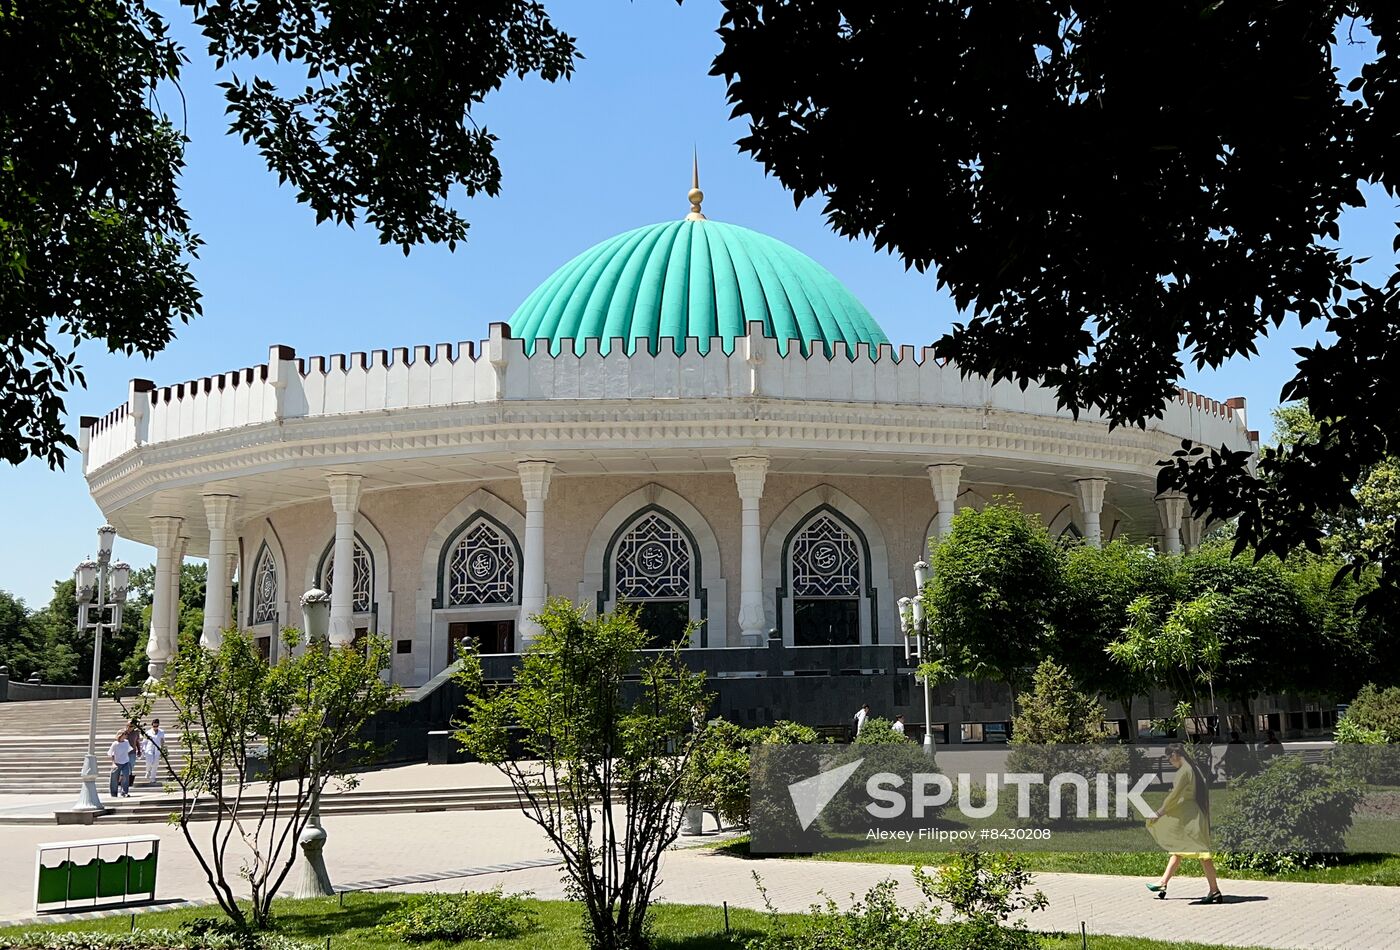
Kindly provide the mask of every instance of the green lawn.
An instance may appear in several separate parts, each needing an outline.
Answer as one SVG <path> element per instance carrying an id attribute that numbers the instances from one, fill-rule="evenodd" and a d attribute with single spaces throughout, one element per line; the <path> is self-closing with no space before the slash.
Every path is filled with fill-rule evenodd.
<path id="1" fill-rule="evenodd" d="M 333 899 L 279 901 L 277 912 L 278 929 L 285 936 L 319 946 L 335 948 L 374 950 L 414 947 L 423 950 L 446 950 L 464 945 L 439 942 L 408 944 L 380 936 L 374 927 L 385 914 L 408 899 L 405 894 L 348 894 L 343 908 Z M 711 906 L 661 905 L 655 908 L 656 950 L 739 950 L 767 924 L 766 916 L 753 911 L 730 909 L 730 932 L 726 934 L 723 909 Z M 470 945 L 481 950 L 534 950 L 540 946 L 556 950 L 587 950 L 580 929 L 579 905 L 554 901 L 531 901 L 537 916 L 537 929 L 516 939 L 484 941 Z M 1090 936 L 1090 950 L 1233 950 L 1219 945 L 1170 943 L 1134 938 Z M 135 918 L 140 928 L 176 928 L 191 918 L 217 915 L 217 909 L 201 908 L 140 914 Z M 35 928 L 0 928 L 0 934 L 12 935 L 20 930 L 92 931 L 125 932 L 130 928 L 130 917 L 120 917 L 82 923 Z M 1081 946 L 1079 935 L 1048 935 L 1045 944 L 1048 950 L 1078 950 Z"/>
<path id="2" fill-rule="evenodd" d="M 1323 868 L 1276 874 L 1219 869 L 1222 879 L 1253 880 L 1274 880 L 1317 883 L 1337 883 L 1400 886 L 1400 854 L 1349 854 L 1340 856 L 1339 864 Z M 1166 855 L 1152 852 L 1064 852 L 1027 850 L 1019 853 L 1027 869 L 1037 871 L 1159 877 L 1165 864 Z M 870 850 L 857 846 L 846 850 L 822 853 L 809 858 L 815 860 L 904 865 L 939 866 L 951 858 L 951 852 Z M 716 848 L 716 852 L 747 858 L 762 859 L 748 854 L 748 838 L 736 838 Z M 1183 874 L 1199 876 L 1199 863 L 1187 860 L 1183 865 Z"/>

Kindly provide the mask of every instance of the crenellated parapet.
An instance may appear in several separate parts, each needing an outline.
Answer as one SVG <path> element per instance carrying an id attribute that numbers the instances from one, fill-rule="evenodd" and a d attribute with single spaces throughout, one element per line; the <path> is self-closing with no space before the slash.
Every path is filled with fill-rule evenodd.
<path id="1" fill-rule="evenodd" d="M 505 324 L 496 323 L 484 341 L 300 358 L 289 346 L 272 346 L 265 364 L 160 387 L 145 380 L 132 380 L 127 401 L 100 418 L 83 418 L 81 444 L 85 473 L 96 471 L 142 447 L 287 420 L 506 402 L 613 401 L 660 403 L 704 399 L 744 399 L 809 404 L 951 407 L 1069 419 L 1050 389 L 962 375 L 956 366 L 933 359 L 932 348 L 856 345 L 853 353 L 837 340 L 829 355 L 816 348 L 806 357 L 794 340 L 781 345 L 754 322 L 726 353 L 721 338 L 711 339 L 703 353 L 699 341 L 662 338 L 655 354 L 645 348 L 628 355 L 626 340 L 613 340 L 605 356 L 597 339 L 558 341 L 558 352 L 551 354 L 551 341 L 537 341 L 527 355 L 526 341 L 509 336 Z M 1181 389 L 1149 429 L 1211 446 L 1257 447 L 1258 434 L 1247 430 L 1242 397 L 1221 402 Z M 1085 412 L 1079 417 L 1086 425 L 1105 422 L 1097 413 Z"/>

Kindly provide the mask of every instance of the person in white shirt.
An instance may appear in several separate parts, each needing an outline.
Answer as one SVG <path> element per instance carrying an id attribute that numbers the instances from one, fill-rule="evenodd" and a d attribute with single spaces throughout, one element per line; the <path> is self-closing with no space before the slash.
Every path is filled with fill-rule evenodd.
<path id="1" fill-rule="evenodd" d="M 151 728 L 145 739 L 142 750 L 145 763 L 145 782 L 149 784 L 157 782 L 158 765 L 165 738 L 165 732 L 160 728 L 160 719 L 152 719 Z"/>
<path id="2" fill-rule="evenodd" d="M 893 731 L 901 736 L 905 736 L 905 718 L 902 714 L 897 716 L 891 727 Z"/>
<path id="3" fill-rule="evenodd" d="M 855 736 L 859 736 L 869 715 L 870 709 L 869 704 L 864 704 L 856 713 L 854 717 L 855 729 Z"/>
<path id="4" fill-rule="evenodd" d="M 113 765 L 110 782 L 110 797 L 128 797 L 131 772 L 131 747 L 126 731 L 117 734 L 108 751 L 109 758 Z"/>

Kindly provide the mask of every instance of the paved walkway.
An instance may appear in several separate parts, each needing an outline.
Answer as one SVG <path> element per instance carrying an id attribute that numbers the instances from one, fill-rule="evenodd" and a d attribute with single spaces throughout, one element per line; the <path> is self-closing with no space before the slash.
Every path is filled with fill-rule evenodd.
<path id="1" fill-rule="evenodd" d="M 1222 906 L 1190 906 L 1190 900 L 1205 893 L 1203 880 L 1178 877 L 1167 902 L 1150 899 L 1141 879 L 1069 874 L 1040 874 L 1037 883 L 1051 901 L 1048 909 L 1029 918 L 1035 929 L 1076 932 L 1082 919 L 1091 934 L 1134 935 L 1175 942 L 1187 940 L 1241 946 L 1351 950 L 1379 950 L 1400 947 L 1400 888 L 1263 882 L 1225 882 L 1229 902 Z M 542 898 L 563 898 L 559 867 L 539 864 L 551 854 L 541 835 L 523 814 L 511 810 L 328 816 L 327 860 L 334 882 L 366 882 L 525 862 L 536 866 L 472 877 L 466 884 L 475 889 L 501 884 L 507 890 L 530 890 Z M 885 877 L 895 877 L 906 900 L 921 900 L 904 867 L 789 860 L 745 860 L 712 854 L 708 849 L 684 849 L 666 855 L 659 897 L 673 903 L 719 904 L 761 909 L 761 901 L 753 880 L 755 870 L 780 910 L 802 911 L 826 893 L 843 903 Z M 32 915 L 34 844 L 93 837 L 94 828 L 80 826 L 0 826 L 0 923 Z M 159 892 L 161 899 L 206 899 L 209 889 L 178 828 L 145 825 L 124 827 L 122 833 L 157 833 L 163 840 Z M 462 881 L 393 882 L 397 890 L 452 890 L 465 886 Z M 408 777 L 383 774 L 373 780 L 376 785 L 406 787 Z M 433 785 L 447 785 L 447 774 L 429 772 Z"/>

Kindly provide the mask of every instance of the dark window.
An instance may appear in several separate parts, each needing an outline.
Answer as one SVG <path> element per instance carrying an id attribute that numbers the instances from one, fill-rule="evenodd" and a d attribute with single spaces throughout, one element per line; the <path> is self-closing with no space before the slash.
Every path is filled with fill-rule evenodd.
<path id="1" fill-rule="evenodd" d="M 1304 713 L 1300 712 L 1290 712 L 1288 715 L 1289 730 L 1302 730 L 1304 727 Z"/>
<path id="2" fill-rule="evenodd" d="M 854 598 L 826 599 L 799 599 L 794 601 L 793 616 L 793 644 L 797 646 L 855 645 L 860 644 L 859 625 L 859 601 Z"/>
<path id="3" fill-rule="evenodd" d="M 515 620 L 456 621 L 449 624 L 449 638 L 454 645 L 465 641 L 473 644 L 479 654 L 507 654 L 515 652 Z"/>
<path id="4" fill-rule="evenodd" d="M 401 639 L 396 642 L 396 652 L 399 654 L 412 654 L 413 641 L 410 639 Z"/>
<path id="5" fill-rule="evenodd" d="M 689 601 L 648 600 L 634 603 L 638 610 L 637 623 L 647 635 L 646 645 L 651 648 L 663 648 L 678 644 L 684 646 L 689 644 L 688 626 L 690 619 Z"/>
<path id="6" fill-rule="evenodd" d="M 945 745 L 948 741 L 948 723 L 932 723 L 932 731 L 935 743 L 939 745 Z M 922 742 L 925 730 L 922 723 L 906 724 L 906 736 L 914 741 Z"/>
<path id="7" fill-rule="evenodd" d="M 1318 710 L 1309 710 L 1306 714 L 1306 728 L 1311 729 L 1318 729 L 1322 728 L 1322 723 L 1321 712 Z"/>
<path id="8" fill-rule="evenodd" d="M 264 661 L 270 661 L 271 655 L 271 636 L 263 636 L 256 638 L 256 648 L 259 654 Z"/>

